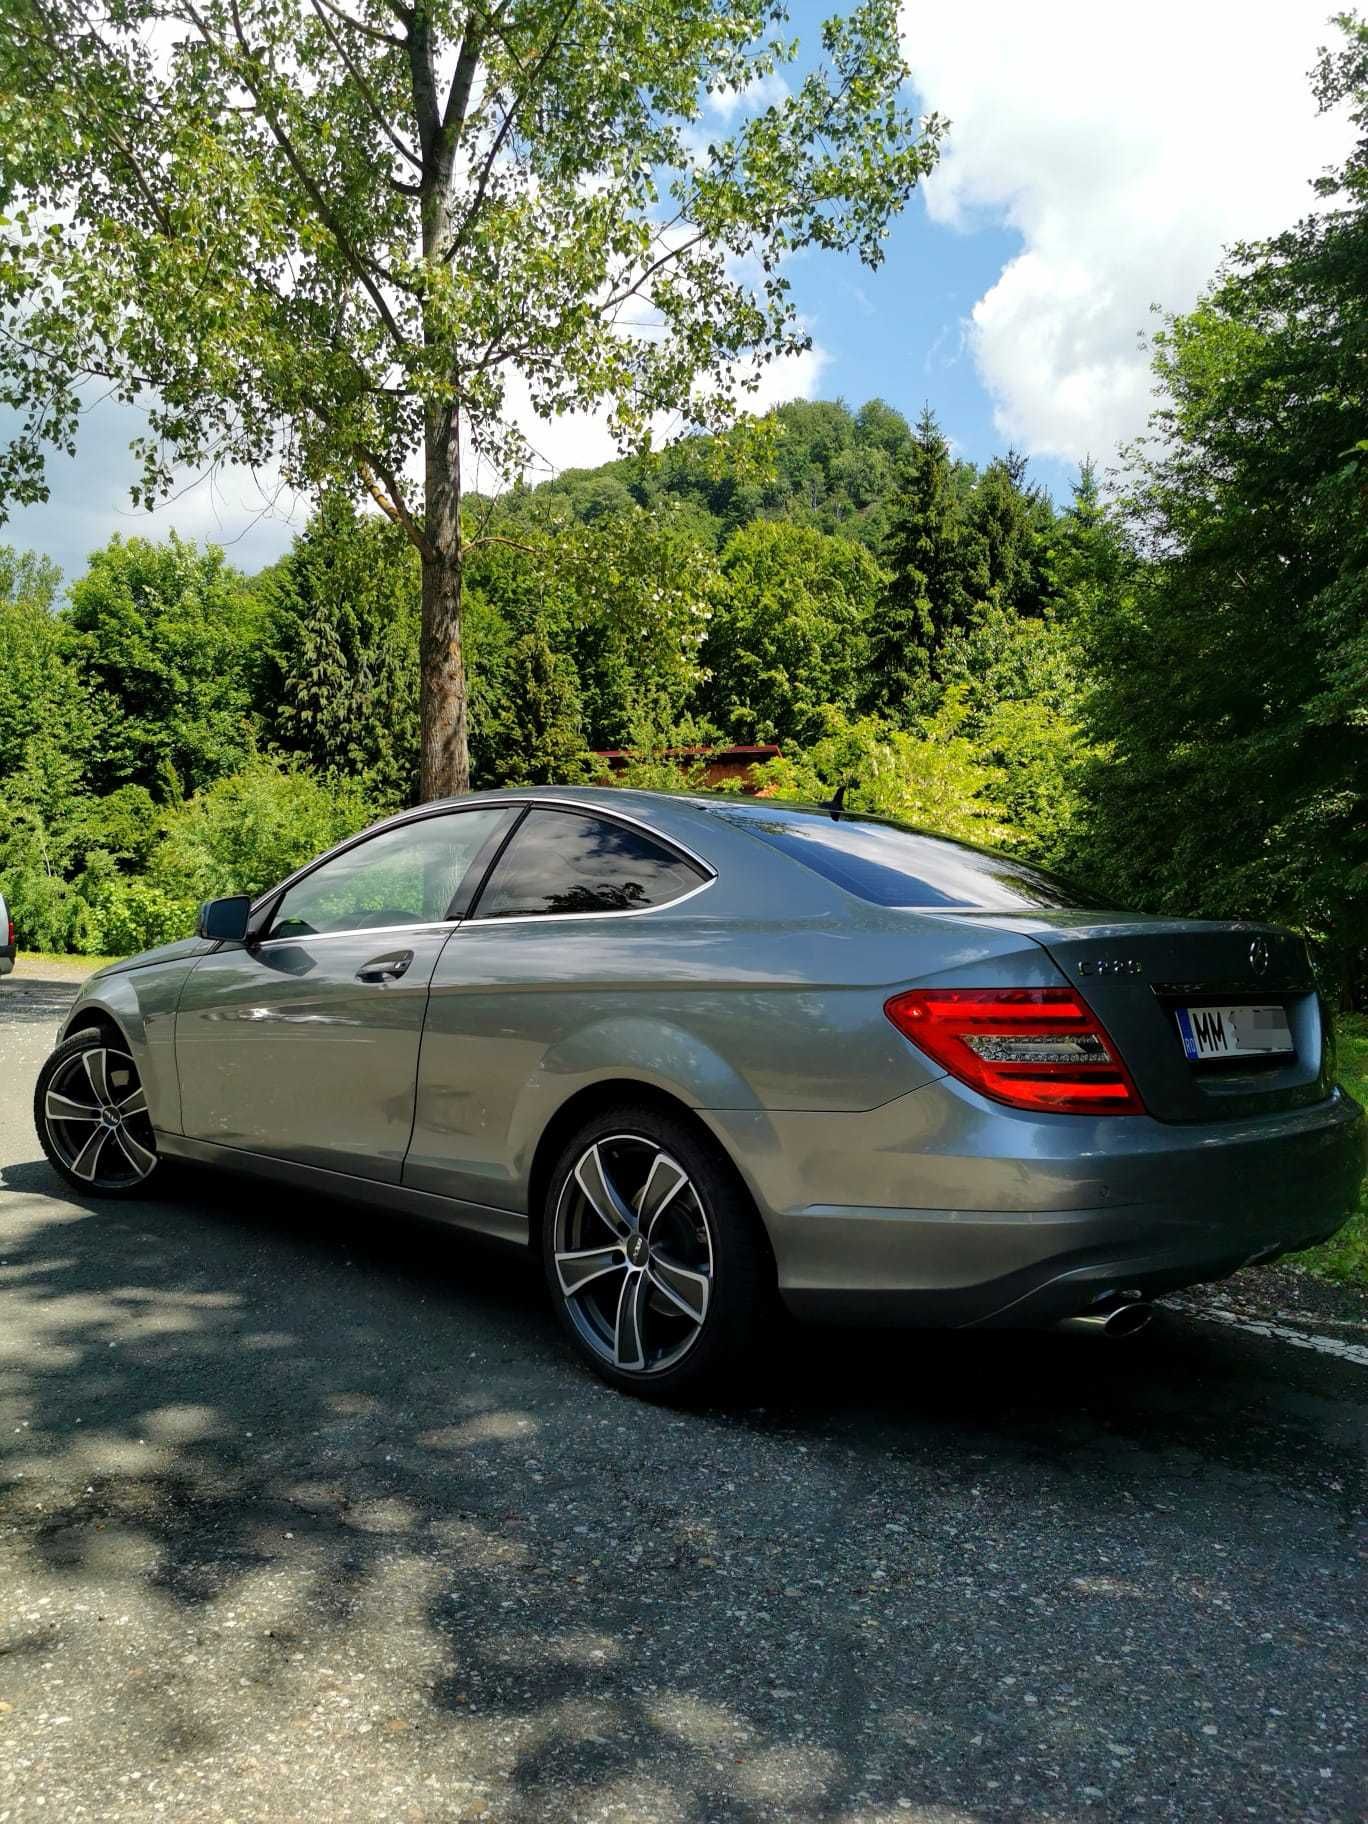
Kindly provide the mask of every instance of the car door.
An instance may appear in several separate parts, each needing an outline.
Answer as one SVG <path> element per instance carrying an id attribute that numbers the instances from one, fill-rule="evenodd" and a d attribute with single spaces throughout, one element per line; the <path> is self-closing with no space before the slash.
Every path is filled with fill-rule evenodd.
<path id="1" fill-rule="evenodd" d="M 507 806 L 484 806 L 419 816 L 358 840 L 289 883 L 270 908 L 259 935 L 206 956 L 187 979 L 176 1018 L 176 1053 L 185 1134 L 192 1138 L 378 1180 L 397 1183 L 411 1132 L 419 1048 L 433 967 L 454 926 L 463 888 L 474 883 L 515 812 Z"/>
<path id="2" fill-rule="evenodd" d="M 624 1013 L 651 1015 L 652 1002 L 642 985 L 674 968 L 681 942 L 673 912 L 711 883 L 707 866 L 625 818 L 543 801 L 530 808 L 503 849 L 468 917 L 443 952 L 432 982 L 412 1142 L 402 1179 L 406 1186 L 496 1208 L 515 1208 L 519 1192 L 511 1129 L 527 1086 L 540 1080 L 547 1054 L 560 1040 L 613 1003 Z"/>

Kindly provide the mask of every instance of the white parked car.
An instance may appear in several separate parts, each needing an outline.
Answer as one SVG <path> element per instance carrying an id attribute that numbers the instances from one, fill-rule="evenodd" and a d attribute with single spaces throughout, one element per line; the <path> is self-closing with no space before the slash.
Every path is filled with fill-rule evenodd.
<path id="1" fill-rule="evenodd" d="M 16 954 L 16 939 L 14 923 L 10 915 L 2 892 L 0 892 L 0 978 L 13 971 Z"/>

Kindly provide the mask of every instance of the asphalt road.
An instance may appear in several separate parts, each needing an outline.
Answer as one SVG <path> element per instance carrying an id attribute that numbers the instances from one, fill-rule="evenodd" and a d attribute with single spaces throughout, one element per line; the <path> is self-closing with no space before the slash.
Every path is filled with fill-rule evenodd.
<path id="1" fill-rule="evenodd" d="M 1363 1302 L 1320 1298 L 1286 1274 L 1248 1285 L 1300 1333 L 1350 1345 L 1338 1356 L 1184 1313 L 1166 1316 L 1143 1343 L 1116 1346 L 1063 1336 L 906 1338 L 806 1332 L 785 1345 L 745 1404 L 693 1416 L 652 1409 L 600 1388 L 571 1363 L 523 1264 L 457 1237 L 226 1179 L 187 1179 L 173 1199 L 97 1207 L 72 1199 L 42 1162 L 28 1112 L 33 1078 L 70 988 L 17 978 L 0 986 L 0 1821 L 103 1819 L 548 1824 L 705 1820 L 968 1824 L 1000 1819 L 1358 1820 L 1368 1811 L 1364 1726 L 1368 1671 L 1364 1453 L 1368 1382 Z"/>

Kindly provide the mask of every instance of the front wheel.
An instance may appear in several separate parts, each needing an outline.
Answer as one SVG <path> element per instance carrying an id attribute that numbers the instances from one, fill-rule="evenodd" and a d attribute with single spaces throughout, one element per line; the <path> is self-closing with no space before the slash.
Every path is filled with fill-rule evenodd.
<path id="1" fill-rule="evenodd" d="M 767 1261 L 756 1215 L 728 1162 L 683 1122 L 650 1108 L 623 1106 L 591 1121 L 569 1142 L 552 1175 L 543 1227 L 545 1272 L 558 1316 L 578 1354 L 604 1379 L 626 1391 L 661 1399 L 684 1399 L 717 1387 L 742 1369 L 769 1309 Z"/>
<path id="2" fill-rule="evenodd" d="M 160 1166 L 152 1125 L 135 1062 L 127 1050 L 93 1028 L 74 1033 L 53 1051 L 40 1072 L 35 1092 L 34 1117 L 39 1140 L 50 1163 L 74 1188 L 86 1195 L 121 1197 L 143 1192 Z"/>

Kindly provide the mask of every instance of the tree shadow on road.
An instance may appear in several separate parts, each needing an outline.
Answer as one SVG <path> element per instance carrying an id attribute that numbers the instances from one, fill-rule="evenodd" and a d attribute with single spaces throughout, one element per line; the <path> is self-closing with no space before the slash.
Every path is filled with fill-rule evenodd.
<path id="1" fill-rule="evenodd" d="M 120 1799 L 135 1764 L 189 1817 L 204 1767 L 231 1768 L 236 1817 L 572 1819 L 809 1820 L 904 1817 L 903 1797 L 939 1821 L 1073 1813 L 1081 1792 L 1168 1794 L 1209 1749 L 1198 1714 L 1269 1760 L 1267 1816 L 1278 1816 L 1280 1769 L 1312 1755 L 1313 1717 L 1356 1649 L 1328 1627 L 1313 1679 L 1272 1598 L 1313 1551 L 1331 1554 L 1356 1472 L 1352 1422 L 1302 1363 L 1292 1373 L 1231 1335 L 1176 1321 L 1133 1350 L 1055 1337 L 786 1334 L 742 1404 L 694 1414 L 648 1408 L 597 1385 L 568 1360 L 529 1262 L 488 1244 L 244 1181 L 188 1174 L 170 1201 L 82 1205 L 66 1199 L 45 1165 L 6 1167 L 0 1192 L 4 1476 L 0 1504 L 16 1607 L 0 1660 L 7 1695 L 31 1689 L 25 1667 L 55 1664 L 92 1694 L 64 1730 L 64 1752 L 86 1740 L 90 1809 Z M 1248 1708 L 1238 1654 L 1261 1634 L 1260 1680 L 1288 1688 L 1275 1745 Z"/>

